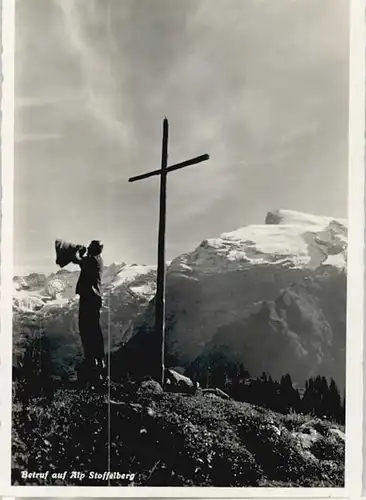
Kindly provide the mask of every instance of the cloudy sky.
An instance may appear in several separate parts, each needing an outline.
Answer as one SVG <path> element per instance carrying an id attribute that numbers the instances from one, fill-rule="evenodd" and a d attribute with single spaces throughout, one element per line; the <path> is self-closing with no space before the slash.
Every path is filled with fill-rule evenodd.
<path id="1" fill-rule="evenodd" d="M 170 125 L 169 163 L 177 162 L 207 152 L 211 157 L 210 161 L 170 174 L 168 181 L 167 259 L 192 249 L 203 239 L 252 223 L 263 223 L 267 210 L 285 208 L 338 217 L 347 217 L 348 39 L 348 0 L 120 0 L 18 0 L 16 14 L 16 142 L 15 165 L 15 272 L 55 271 L 53 244 L 56 237 L 83 243 L 97 237 L 105 242 L 105 261 L 156 263 L 159 180 L 154 178 L 130 184 L 128 177 L 160 167 L 162 120 L 167 115 Z"/>

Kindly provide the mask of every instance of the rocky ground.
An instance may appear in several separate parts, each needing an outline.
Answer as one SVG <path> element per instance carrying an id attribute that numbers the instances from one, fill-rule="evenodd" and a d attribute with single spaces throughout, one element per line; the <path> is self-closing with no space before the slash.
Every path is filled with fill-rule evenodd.
<path id="1" fill-rule="evenodd" d="M 344 455 L 345 443 L 344 428 L 338 424 L 304 415 L 282 415 L 269 410 L 200 391 L 193 395 L 165 393 L 155 381 L 146 381 L 141 384 L 112 385 L 110 391 L 96 391 L 71 387 L 59 388 L 51 397 L 30 399 L 26 402 L 15 401 L 13 424 L 13 484 L 76 485 L 187 486 L 249 486 L 342 487 L 344 479 Z M 88 471 L 101 472 L 107 471 L 134 474 L 126 479 L 112 481 L 88 479 Z M 50 471 L 47 479 L 22 479 L 20 473 L 24 471 Z M 87 473 L 84 478 L 70 478 L 71 471 L 83 471 Z M 52 474 L 59 474 L 59 479 L 52 478 Z M 63 478 L 64 471 L 68 471 L 68 477 Z"/>

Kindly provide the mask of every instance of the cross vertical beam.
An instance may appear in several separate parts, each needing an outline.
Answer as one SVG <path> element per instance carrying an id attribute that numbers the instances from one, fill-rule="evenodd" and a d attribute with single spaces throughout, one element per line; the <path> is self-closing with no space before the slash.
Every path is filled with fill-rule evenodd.
<path id="1" fill-rule="evenodd" d="M 160 352 L 159 353 L 159 379 L 162 386 L 164 383 L 164 377 L 165 365 L 164 361 L 165 349 L 165 291 L 166 271 L 165 248 L 166 211 L 166 193 L 167 173 L 168 151 L 168 143 L 169 127 L 167 118 L 164 118 L 163 126 L 162 150 L 160 180 L 160 199 L 159 218 L 158 241 L 157 283 L 155 310 L 155 330 L 159 337 Z"/>

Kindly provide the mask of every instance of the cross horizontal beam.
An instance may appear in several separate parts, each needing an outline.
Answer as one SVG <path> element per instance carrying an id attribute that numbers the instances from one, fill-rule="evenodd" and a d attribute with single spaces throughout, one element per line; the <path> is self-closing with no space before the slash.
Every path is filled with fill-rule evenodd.
<path id="1" fill-rule="evenodd" d="M 204 154 L 199 156 L 168 167 L 166 168 L 166 172 L 170 172 L 176 170 L 199 163 L 205 161 L 209 159 L 209 155 L 208 154 Z M 153 171 L 133 177 L 129 178 L 129 182 L 133 182 L 157 175 L 161 175 L 161 169 L 158 169 Z"/>

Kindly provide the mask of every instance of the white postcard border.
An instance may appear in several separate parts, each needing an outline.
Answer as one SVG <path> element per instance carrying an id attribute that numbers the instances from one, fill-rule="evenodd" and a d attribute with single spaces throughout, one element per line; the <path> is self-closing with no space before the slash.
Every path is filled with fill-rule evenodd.
<path id="1" fill-rule="evenodd" d="M 349 225 L 347 319 L 347 352 L 346 385 L 347 389 L 346 418 L 346 488 L 201 488 L 146 487 L 126 488 L 117 487 L 35 486 L 10 486 L 11 462 L 11 419 L 12 317 L 13 215 L 14 147 L 14 46 L 15 0 L 2 0 L 2 35 L 3 41 L 2 64 L 3 72 L 2 97 L 2 123 L 1 127 L 2 145 L 2 214 L 1 237 L 1 312 L 0 407 L 0 453 L 2 465 L 0 469 L 0 494 L 12 497 L 153 497 L 201 497 L 222 498 L 226 497 L 241 498 L 247 497 L 258 498 L 360 498 L 362 491 L 362 448 L 363 434 L 362 423 L 363 401 L 362 397 L 363 363 L 364 265 L 363 257 L 364 235 L 364 176 L 365 84 L 365 6 L 361 0 L 350 0 L 350 109 L 349 132 Z"/>

